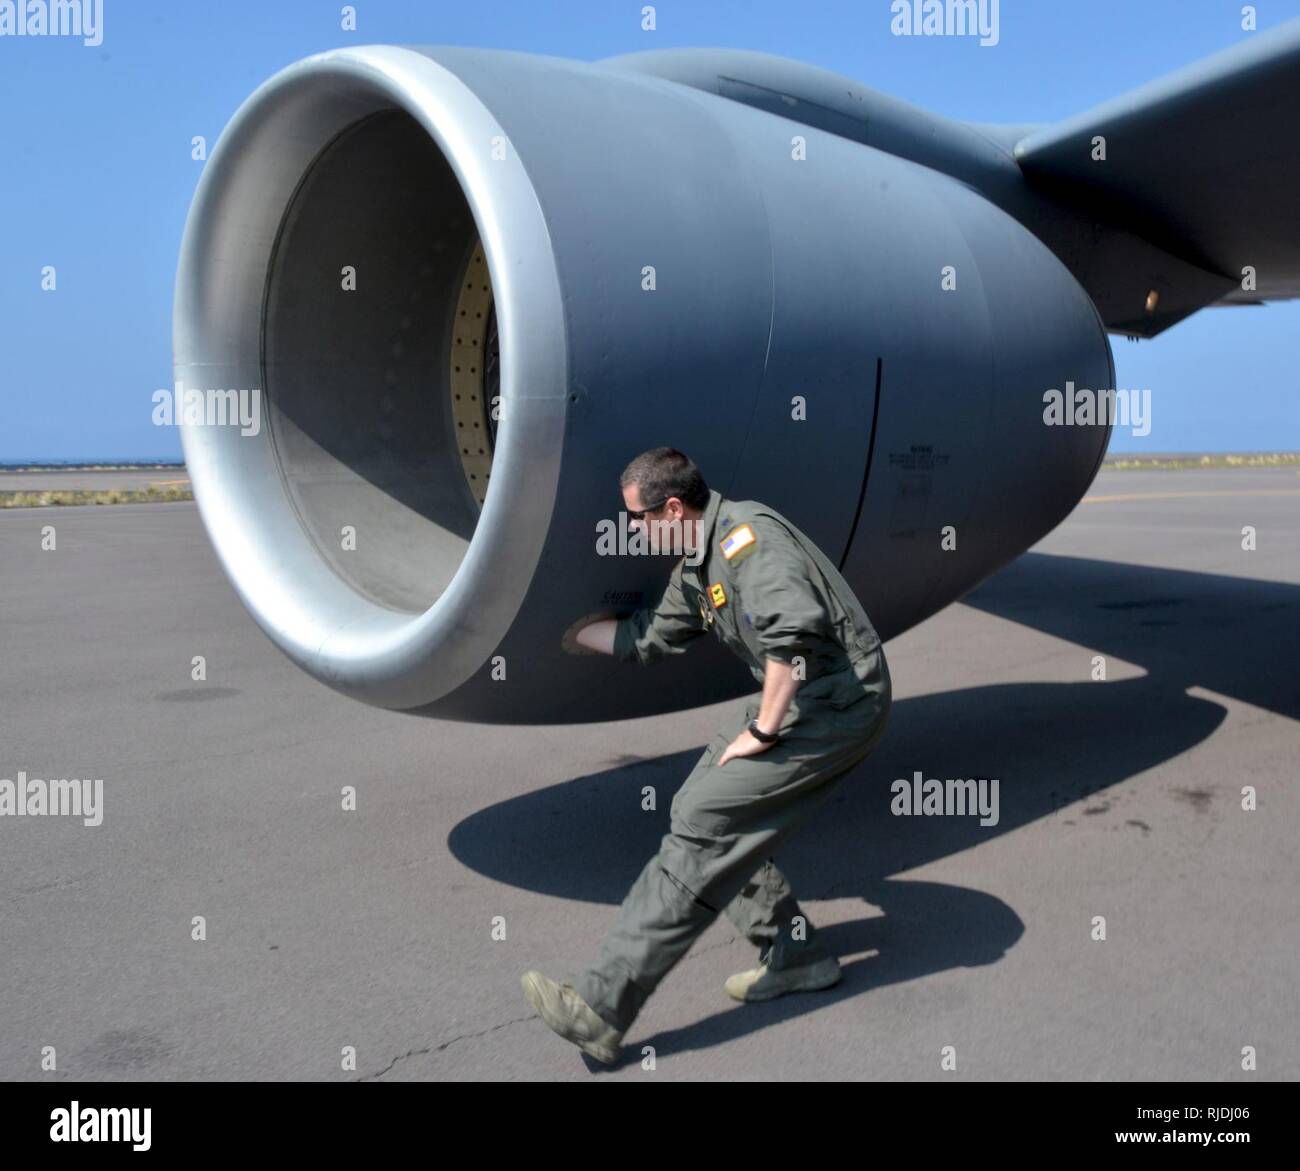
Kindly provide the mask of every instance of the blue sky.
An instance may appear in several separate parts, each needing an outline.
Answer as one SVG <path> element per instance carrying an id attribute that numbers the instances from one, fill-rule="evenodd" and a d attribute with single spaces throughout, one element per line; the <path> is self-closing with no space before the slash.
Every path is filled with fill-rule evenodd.
<path id="1" fill-rule="evenodd" d="M 373 42 L 480 45 L 590 59 L 643 49 L 698 45 L 749 48 L 812 62 L 949 117 L 986 122 L 1055 121 L 1244 38 L 1238 0 L 1001 0 L 999 45 L 981 48 L 974 39 L 891 36 L 889 0 L 791 3 L 787 0 L 671 0 L 657 5 L 657 31 L 641 31 L 641 0 L 479 0 L 474 4 L 357 0 L 358 31 L 343 32 L 336 0 L 104 0 L 104 36 L 97 48 L 55 37 L 0 37 L 0 346 L 6 360 L 0 378 L 0 459 L 180 457 L 178 434 L 150 423 L 153 391 L 171 385 L 171 305 L 177 253 L 190 200 L 203 163 L 191 160 L 191 138 L 204 134 L 211 145 L 240 102 L 267 76 L 302 56 L 340 45 Z M 1154 427 L 1144 440 L 1116 431 L 1112 451 L 1300 450 L 1300 397 L 1295 389 L 1300 303 L 1203 312 L 1150 343 L 1113 338 L 1119 386 L 1152 388 Z M 1300 0 L 1257 4 L 1261 31 L 1300 14 Z M 40 291 L 41 270 L 56 266 L 58 291 Z"/>

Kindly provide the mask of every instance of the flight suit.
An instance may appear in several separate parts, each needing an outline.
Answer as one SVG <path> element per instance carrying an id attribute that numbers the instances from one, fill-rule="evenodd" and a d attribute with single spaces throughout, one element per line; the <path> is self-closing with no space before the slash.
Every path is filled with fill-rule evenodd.
<path id="1" fill-rule="evenodd" d="M 593 966 L 571 981 L 578 994 L 610 1025 L 625 1032 L 658 984 L 721 910 L 774 970 L 813 962 L 826 954 L 771 855 L 827 798 L 837 782 L 872 751 L 885 731 L 892 703 L 890 676 L 880 641 L 853 591 L 817 546 L 781 514 L 756 501 L 730 502 L 713 490 L 701 520 L 699 565 L 679 559 L 658 604 L 617 622 L 614 656 L 644 664 L 685 651 L 688 642 L 712 629 L 722 643 L 745 660 L 761 685 L 767 657 L 803 664 L 803 678 L 777 730 L 782 739 L 757 755 L 713 763 L 759 711 L 761 694 L 750 699 L 741 722 L 719 730 L 671 803 L 670 831 L 631 888 Z"/>

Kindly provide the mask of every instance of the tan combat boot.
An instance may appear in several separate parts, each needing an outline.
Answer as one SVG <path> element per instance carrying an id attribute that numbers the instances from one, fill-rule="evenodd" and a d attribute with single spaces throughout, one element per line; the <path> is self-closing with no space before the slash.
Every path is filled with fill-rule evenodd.
<path id="1" fill-rule="evenodd" d="M 811 964 L 783 969 L 771 969 L 762 961 L 757 968 L 733 975 L 726 980 L 725 989 L 730 996 L 742 1002 L 752 1002 L 769 1000 L 788 992 L 821 990 L 837 984 L 841 977 L 840 967 L 835 956 L 827 956 Z"/>
<path id="2" fill-rule="evenodd" d="M 573 1043 L 594 1058 L 606 1064 L 614 1064 L 619 1058 L 623 1033 L 607 1024 L 578 994 L 569 982 L 559 983 L 534 970 L 528 970 L 521 977 L 522 988 L 527 999 L 545 1023 L 560 1036 Z"/>

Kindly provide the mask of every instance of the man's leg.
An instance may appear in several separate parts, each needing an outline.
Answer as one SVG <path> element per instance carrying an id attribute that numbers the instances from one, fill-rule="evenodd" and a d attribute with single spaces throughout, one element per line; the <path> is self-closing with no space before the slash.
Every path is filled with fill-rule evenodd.
<path id="1" fill-rule="evenodd" d="M 742 936 L 761 950 L 760 962 L 775 968 L 793 967 L 815 962 L 828 954 L 817 941 L 815 925 L 799 906 L 788 881 L 770 857 L 749 880 L 738 894 L 722 910 Z"/>
<path id="2" fill-rule="evenodd" d="M 674 831 L 662 839 L 659 853 L 648 861 L 622 902 L 617 920 L 605 936 L 597 963 L 572 980 L 575 991 L 610 1025 L 626 1032 L 654 988 L 715 917 L 718 909 L 699 900 L 673 873 L 692 869 L 676 863 L 692 847 L 687 840 L 673 840 L 676 830 L 689 835 L 689 829 L 678 822 L 677 813 L 682 792 L 702 777 L 732 739 L 724 730 L 715 734 L 675 797 L 671 809 L 671 825 Z"/>
<path id="3" fill-rule="evenodd" d="M 663 837 L 658 855 L 649 861 L 624 900 L 617 921 L 606 936 L 597 963 L 574 978 L 574 990 L 610 1025 L 625 1032 L 659 983 L 721 911 L 734 900 L 761 862 L 828 797 L 836 782 L 872 751 L 883 726 L 827 721 L 811 717 L 800 720 L 782 741 L 754 757 L 736 757 L 720 768 L 713 763 L 734 736 L 728 732 L 718 732 L 672 802 L 671 832 Z"/>
<path id="4" fill-rule="evenodd" d="M 813 964 L 825 959 L 829 954 L 816 939 L 816 928 L 807 914 L 800 909 L 789 882 L 772 858 L 768 858 L 737 895 L 723 910 L 740 934 L 760 950 L 760 963 L 776 970 Z M 746 723 L 758 714 L 759 703 L 757 697 L 748 706 L 744 714 Z M 884 730 L 883 722 L 876 727 L 874 735 L 877 741 Z M 829 717 L 839 722 L 840 716 Z"/>

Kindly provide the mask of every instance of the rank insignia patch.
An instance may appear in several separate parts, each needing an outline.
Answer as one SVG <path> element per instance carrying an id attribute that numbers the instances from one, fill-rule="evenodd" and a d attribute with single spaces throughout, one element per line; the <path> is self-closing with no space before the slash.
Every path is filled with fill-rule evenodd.
<path id="1" fill-rule="evenodd" d="M 725 559 L 730 562 L 742 551 L 754 546 L 756 542 L 756 537 L 751 526 L 747 523 L 739 526 L 721 540 L 720 547 Z"/>
<path id="2" fill-rule="evenodd" d="M 719 608 L 725 604 L 727 599 L 722 582 L 718 582 L 710 585 L 710 596 L 715 608 Z"/>

